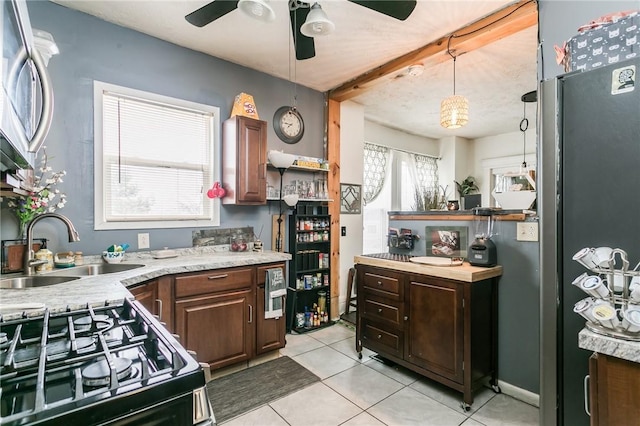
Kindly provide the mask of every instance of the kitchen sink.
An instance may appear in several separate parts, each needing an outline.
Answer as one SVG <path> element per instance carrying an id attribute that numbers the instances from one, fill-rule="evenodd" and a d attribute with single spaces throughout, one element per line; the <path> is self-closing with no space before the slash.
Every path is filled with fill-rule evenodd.
<path id="1" fill-rule="evenodd" d="M 121 272 L 143 267 L 146 265 L 140 264 L 116 264 L 99 263 L 95 264 L 90 264 L 72 267 L 45 274 L 48 276 L 75 276 L 79 277 L 84 276 L 91 276 L 114 273 Z"/>
<path id="2" fill-rule="evenodd" d="M 79 279 L 79 276 L 59 276 L 37 275 L 35 276 L 27 276 L 7 278 L 0 280 L 0 288 L 5 289 L 20 289 L 36 287 L 40 287 L 58 284 Z"/>

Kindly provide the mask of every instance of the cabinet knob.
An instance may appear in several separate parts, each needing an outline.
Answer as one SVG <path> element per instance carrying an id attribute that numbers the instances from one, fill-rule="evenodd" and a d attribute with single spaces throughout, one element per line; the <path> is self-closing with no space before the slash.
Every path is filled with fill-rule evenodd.
<path id="1" fill-rule="evenodd" d="M 404 316 L 404 320 L 407 321 L 408 320 L 408 316 Z"/>
<path id="2" fill-rule="evenodd" d="M 380 334 L 376 337 L 379 339 L 383 338 L 382 337 L 382 335 Z"/>
<path id="3" fill-rule="evenodd" d="M 376 283 L 380 286 L 382 286 L 382 283 L 383 282 L 379 281 Z"/>
<path id="4" fill-rule="evenodd" d="M 382 308 L 378 308 L 377 312 L 378 310 L 378 313 L 382 313 Z"/>

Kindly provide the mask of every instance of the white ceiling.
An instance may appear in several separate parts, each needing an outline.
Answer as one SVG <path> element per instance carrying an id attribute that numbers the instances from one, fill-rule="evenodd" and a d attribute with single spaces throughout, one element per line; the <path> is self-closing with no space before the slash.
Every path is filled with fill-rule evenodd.
<path id="1" fill-rule="evenodd" d="M 345 0 L 320 0 L 320 5 L 337 27 L 330 35 L 315 38 L 316 57 L 296 62 L 289 21 L 287 0 L 270 0 L 277 17 L 274 22 L 266 23 L 252 19 L 237 9 L 202 28 L 197 28 L 186 21 L 183 17 L 211 0 L 154 1 L 136 0 L 79 1 L 73 0 L 53 0 L 59 4 L 84 12 L 113 23 L 232 62 L 321 91 L 328 91 L 372 69 L 448 34 L 513 2 L 502 0 L 420 0 L 410 17 L 404 21 L 399 21 Z M 406 76 L 401 72 L 398 77 L 352 99 L 364 106 L 366 119 L 410 133 L 435 138 L 454 136 L 474 138 L 520 130 L 519 125 L 523 113 L 522 94 L 536 89 L 536 66 L 537 28 L 533 27 L 480 49 L 459 56 L 456 63 L 456 93 L 467 96 L 470 103 L 470 123 L 461 129 L 447 130 L 439 126 L 439 107 L 441 99 L 453 93 L 453 66 L 451 60 L 429 68 L 419 77 Z M 534 107 L 527 107 L 528 114 L 533 114 Z"/>

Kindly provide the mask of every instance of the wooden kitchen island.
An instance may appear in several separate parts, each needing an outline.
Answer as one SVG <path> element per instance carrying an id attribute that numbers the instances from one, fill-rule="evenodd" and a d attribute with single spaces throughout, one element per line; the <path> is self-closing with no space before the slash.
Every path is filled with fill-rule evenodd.
<path id="1" fill-rule="evenodd" d="M 378 353 L 383 359 L 389 360 L 463 393 L 462 407 L 468 411 L 473 401 L 473 391 L 485 384 L 488 379 L 494 391 L 500 392 L 497 380 L 497 316 L 498 296 L 497 285 L 503 267 L 474 267 L 465 262 L 462 266 L 442 267 L 368 257 L 355 255 L 357 292 L 356 349 L 360 356 L 363 347 Z"/>

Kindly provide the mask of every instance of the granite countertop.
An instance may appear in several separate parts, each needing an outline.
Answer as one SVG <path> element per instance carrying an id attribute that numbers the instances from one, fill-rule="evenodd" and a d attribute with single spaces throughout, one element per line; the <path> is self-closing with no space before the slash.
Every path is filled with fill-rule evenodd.
<path id="1" fill-rule="evenodd" d="M 155 259 L 152 252 L 143 252 L 127 253 L 123 264 L 143 264 L 143 267 L 122 272 L 83 277 L 79 279 L 49 286 L 20 289 L 0 289 L 0 310 L 3 321 L 21 317 L 23 313 L 22 309 L 18 310 L 11 309 L 12 305 L 36 304 L 41 303 L 52 312 L 84 308 L 88 304 L 92 306 L 102 306 L 108 303 L 119 303 L 126 298 L 133 297 L 126 288 L 165 275 L 232 267 L 270 263 L 291 260 L 291 254 L 270 251 L 258 252 L 220 252 L 213 248 L 198 248 L 176 249 L 177 257 L 160 259 Z M 84 264 L 103 262 L 100 256 L 85 256 Z M 25 313 L 30 316 L 41 315 L 44 309 L 31 309 Z M 55 275 L 63 275 L 63 270 L 57 269 Z M 2 278 L 8 278 L 12 275 L 6 275 Z"/>
<path id="2" fill-rule="evenodd" d="M 466 282 L 473 282 L 480 281 L 502 275 L 502 266 L 484 267 L 471 266 L 468 262 L 464 262 L 461 266 L 433 266 L 409 262 L 405 262 L 362 256 L 354 256 L 354 263 L 359 264 L 379 267 L 396 270 L 403 272 L 408 272 Z"/>
<path id="3" fill-rule="evenodd" d="M 578 335 L 578 344 L 580 348 L 630 361 L 640 363 L 640 342 L 636 341 L 630 341 L 602 335 L 583 328 Z"/>

